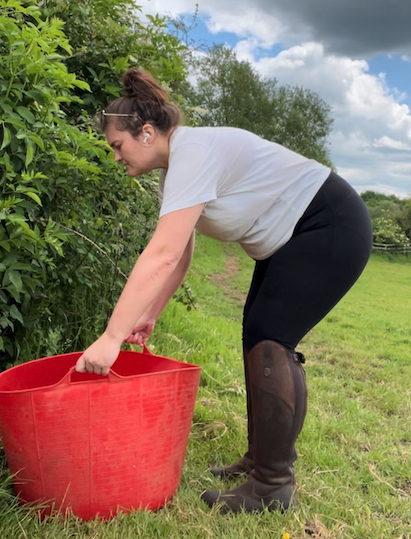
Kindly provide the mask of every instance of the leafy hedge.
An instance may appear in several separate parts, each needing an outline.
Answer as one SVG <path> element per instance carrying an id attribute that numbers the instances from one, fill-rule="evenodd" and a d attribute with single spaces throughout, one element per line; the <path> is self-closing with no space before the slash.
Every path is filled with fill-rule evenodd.
<path id="1" fill-rule="evenodd" d="M 113 162 L 111 150 L 90 126 L 91 118 L 97 107 L 112 98 L 119 91 L 111 83 L 130 63 L 139 59 L 120 56 L 113 59 L 113 68 L 95 64 L 88 72 L 93 81 L 105 69 L 108 87 L 102 84 L 98 98 L 83 102 L 84 95 L 91 95 L 89 85 L 67 69 L 73 50 L 63 29 L 63 22 L 56 18 L 45 18 L 45 9 L 79 8 L 80 2 L 21 2 L 17 0 L 0 0 L 0 329 L 0 366 L 45 355 L 84 348 L 102 329 L 126 277 L 153 230 L 157 209 L 154 183 L 149 177 L 138 182 L 125 176 Z M 164 79 L 176 70 L 184 71 L 181 62 L 166 64 Z M 96 9 L 105 2 L 87 2 Z M 137 47 L 135 36 L 128 41 Z M 127 53 L 125 46 L 118 54 Z"/>

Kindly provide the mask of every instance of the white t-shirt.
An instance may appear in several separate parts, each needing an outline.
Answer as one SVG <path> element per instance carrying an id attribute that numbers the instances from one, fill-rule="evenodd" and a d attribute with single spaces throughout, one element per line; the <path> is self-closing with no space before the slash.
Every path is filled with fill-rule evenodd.
<path id="1" fill-rule="evenodd" d="M 291 238 L 296 224 L 330 173 L 330 169 L 312 160 L 307 159 L 275 143 L 267 141 L 245 130 L 227 127 L 178 127 L 170 138 L 169 168 L 165 171 L 161 171 L 159 184 L 161 203 L 160 217 L 168 213 L 202 203 L 206 204 L 196 226 L 200 233 L 222 241 L 238 242 L 250 257 L 259 260 L 268 258 Z"/>

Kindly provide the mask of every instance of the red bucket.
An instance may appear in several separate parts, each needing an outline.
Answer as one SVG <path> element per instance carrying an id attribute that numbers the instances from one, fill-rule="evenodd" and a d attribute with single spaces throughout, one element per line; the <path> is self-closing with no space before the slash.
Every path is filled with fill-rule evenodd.
<path id="1" fill-rule="evenodd" d="M 199 382 L 201 367 L 154 355 L 145 348 L 142 352 L 122 351 L 108 376 L 78 373 L 72 370 L 82 352 L 48 357 L 14 367 L 0 374 L 0 433 L 9 467 L 14 477 L 15 489 L 23 502 L 43 502 L 46 515 L 56 509 L 64 513 L 68 510 L 86 521 L 94 517 L 111 518 L 120 510 L 125 512 L 135 509 L 157 510 L 172 498 L 179 485 Z"/>

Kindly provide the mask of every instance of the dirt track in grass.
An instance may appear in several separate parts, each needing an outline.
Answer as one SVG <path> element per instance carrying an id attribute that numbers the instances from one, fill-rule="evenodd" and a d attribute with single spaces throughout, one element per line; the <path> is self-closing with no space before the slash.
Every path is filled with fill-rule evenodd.
<path id="1" fill-rule="evenodd" d="M 237 256 L 229 255 L 226 257 L 224 271 L 221 273 L 211 274 L 210 278 L 212 282 L 219 286 L 225 296 L 244 305 L 247 297 L 247 294 L 237 288 L 234 284 L 234 279 L 240 271 L 239 263 Z"/>

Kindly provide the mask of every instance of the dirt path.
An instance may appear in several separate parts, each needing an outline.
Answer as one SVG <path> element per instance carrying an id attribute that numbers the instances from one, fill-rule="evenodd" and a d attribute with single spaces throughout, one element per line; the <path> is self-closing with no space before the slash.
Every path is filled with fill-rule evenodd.
<path id="1" fill-rule="evenodd" d="M 233 278 L 238 274 L 239 270 L 239 266 L 237 257 L 232 255 L 226 255 L 225 265 L 224 272 L 216 274 L 211 274 L 210 277 L 211 281 L 220 287 L 224 295 L 231 299 L 239 302 L 242 304 L 244 304 L 246 300 L 247 294 L 237 289 L 233 284 Z"/>

